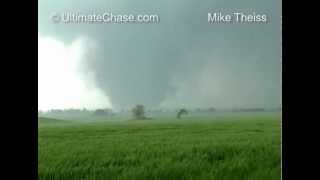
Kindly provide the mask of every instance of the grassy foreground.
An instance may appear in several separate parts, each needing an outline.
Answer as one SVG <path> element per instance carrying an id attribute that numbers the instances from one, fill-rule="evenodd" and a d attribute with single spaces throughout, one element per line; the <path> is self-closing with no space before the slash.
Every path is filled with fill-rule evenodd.
<path id="1" fill-rule="evenodd" d="M 280 117 L 274 116 L 270 117 L 254 117 L 221 119 L 199 118 L 189 118 L 180 120 L 170 119 L 139 120 L 82 123 L 78 122 L 73 123 L 59 120 L 39 119 L 39 179 L 79 180 L 84 179 L 92 180 L 99 179 L 107 180 L 112 179 L 135 179 L 140 180 L 163 179 L 195 179 L 236 180 L 240 179 L 247 180 L 280 180 L 281 174 Z"/>

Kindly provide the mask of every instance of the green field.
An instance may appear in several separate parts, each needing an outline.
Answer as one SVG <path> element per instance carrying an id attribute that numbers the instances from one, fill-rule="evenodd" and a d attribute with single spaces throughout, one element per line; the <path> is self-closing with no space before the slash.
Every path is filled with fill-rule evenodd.
<path id="1" fill-rule="evenodd" d="M 210 179 L 221 180 L 225 179 L 232 180 L 280 180 L 281 174 L 281 138 L 280 119 L 279 115 L 267 116 L 229 117 L 223 118 L 197 117 L 190 117 L 179 120 L 166 118 L 147 120 L 132 120 L 88 122 L 76 122 L 39 118 L 39 179 L 79 180 L 84 179 L 92 180 L 97 179 L 107 180 L 112 179 L 134 179 L 141 180 L 164 179 L 184 179 L 205 180 Z"/>

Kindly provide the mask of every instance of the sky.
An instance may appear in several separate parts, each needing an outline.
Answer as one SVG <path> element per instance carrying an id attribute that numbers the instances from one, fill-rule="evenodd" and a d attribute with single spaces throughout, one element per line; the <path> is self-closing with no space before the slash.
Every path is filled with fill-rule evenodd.
<path id="1" fill-rule="evenodd" d="M 137 104 L 143 104 L 149 108 L 174 108 L 181 107 L 200 108 L 205 107 L 228 108 L 245 108 L 258 107 L 271 108 L 280 106 L 281 98 L 281 1 L 275 0 L 206 0 L 200 1 L 192 0 L 158 1 L 138 0 L 134 1 L 126 0 L 93 0 L 89 1 L 79 0 L 39 0 L 38 13 L 38 61 L 39 65 L 38 72 L 38 110 L 73 108 L 110 108 L 117 109 L 130 108 Z M 126 24 L 74 24 L 54 23 L 50 18 L 54 12 L 60 13 L 65 12 L 98 13 L 109 12 L 117 14 L 156 14 L 161 18 L 159 23 L 140 24 L 136 23 Z M 239 12 L 249 13 L 254 12 L 268 15 L 268 23 L 263 24 L 210 24 L 207 20 L 208 12 L 220 12 L 226 13 Z"/>

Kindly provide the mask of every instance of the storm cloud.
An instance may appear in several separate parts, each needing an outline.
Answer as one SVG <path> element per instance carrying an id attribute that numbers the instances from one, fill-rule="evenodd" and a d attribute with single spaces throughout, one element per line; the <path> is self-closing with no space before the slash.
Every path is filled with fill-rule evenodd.
<path id="1" fill-rule="evenodd" d="M 87 1 L 73 0 L 51 0 L 39 0 L 39 33 L 66 43 L 71 43 L 79 37 L 89 37 L 95 44 L 93 52 L 85 57 L 83 73 L 93 72 L 95 84 L 110 100 L 113 108 L 128 108 L 138 103 L 151 107 L 205 107 L 209 106 L 220 107 L 276 107 L 280 106 L 281 86 L 280 82 L 281 76 L 281 2 L 276 0 L 246 0 L 242 1 L 220 0 L 214 1 L 210 0 L 198 1 L 193 0 L 159 1 L 137 0 L 139 1 L 121 0 L 104 1 L 100 0 Z M 49 17 L 55 12 L 71 12 L 96 13 L 111 12 L 117 14 L 158 14 L 161 22 L 153 24 L 75 24 L 53 23 Z M 268 23 L 262 24 L 208 24 L 207 17 L 208 12 L 220 12 L 219 11 L 227 13 L 238 12 L 250 13 L 253 12 L 268 14 Z"/>

